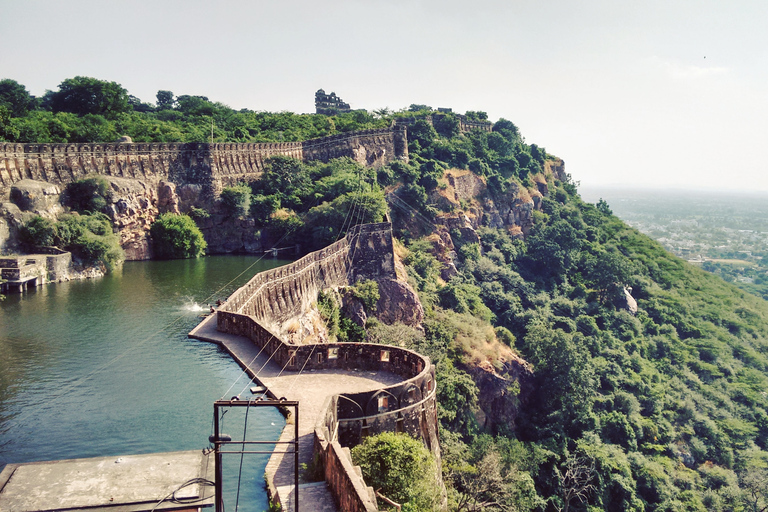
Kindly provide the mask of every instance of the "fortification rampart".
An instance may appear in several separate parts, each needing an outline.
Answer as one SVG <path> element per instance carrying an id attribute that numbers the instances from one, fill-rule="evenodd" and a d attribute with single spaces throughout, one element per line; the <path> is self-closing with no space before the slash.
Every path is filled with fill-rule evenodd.
<path id="1" fill-rule="evenodd" d="M 460 132 L 465 133 L 475 130 L 479 130 L 488 132 L 492 131 L 493 125 L 490 121 L 476 120 L 470 120 L 466 115 L 458 114 L 453 114 L 450 112 L 444 112 L 458 118 L 459 122 L 459 128 Z M 403 127 L 412 126 L 416 121 L 421 120 L 425 121 L 434 127 L 436 120 L 440 119 L 441 114 L 424 114 L 405 117 L 399 117 L 395 119 L 394 125 Z"/>
<path id="2" fill-rule="evenodd" d="M 359 444 L 364 437 L 388 431 L 408 433 L 422 440 L 439 460 L 435 371 L 428 357 L 400 347 L 374 344 L 340 343 L 293 345 L 283 341 L 276 333 L 276 324 L 306 311 L 321 289 L 349 285 L 360 279 L 396 279 L 391 226 L 388 222 L 357 226 L 351 229 L 346 237 L 320 251 L 314 252 L 291 264 L 258 274 L 231 296 L 217 311 L 217 329 L 221 331 L 247 337 L 287 372 L 336 369 L 343 370 L 386 371 L 397 375 L 403 379 L 396 384 L 365 392 L 340 394 L 329 397 L 324 406 L 324 412 L 315 427 L 315 447 L 325 470 L 326 480 L 338 503 L 343 504 L 343 510 L 376 510 L 376 501 L 352 466 L 346 448 Z"/>
<path id="3" fill-rule="evenodd" d="M 218 312 L 219 329 L 227 332 L 242 320 L 239 315 L 251 317 L 272 336 L 275 325 L 300 315 L 308 309 L 320 290 L 350 285 L 361 279 L 395 279 L 395 274 L 391 227 L 389 222 L 356 226 L 350 229 L 346 237 L 323 249 L 309 254 L 290 264 L 257 274 L 247 283 L 231 295 Z M 253 336 L 262 336 L 254 331 Z"/>
<path id="4" fill-rule="evenodd" d="M 30 179 L 64 185 L 87 175 L 96 174 L 145 180 L 153 182 L 168 181 L 199 184 L 214 192 L 224 184 L 255 179 L 263 172 L 266 160 L 272 156 L 281 155 L 304 160 L 328 160 L 341 157 L 350 157 L 364 165 L 381 165 L 399 158 L 407 159 L 407 136 L 404 126 L 394 128 L 351 132 L 300 142 L 278 143 L 186 143 L 105 143 L 83 144 L 30 144 L 0 143 L 0 197 L 7 197 L 13 184 L 24 179 Z"/>

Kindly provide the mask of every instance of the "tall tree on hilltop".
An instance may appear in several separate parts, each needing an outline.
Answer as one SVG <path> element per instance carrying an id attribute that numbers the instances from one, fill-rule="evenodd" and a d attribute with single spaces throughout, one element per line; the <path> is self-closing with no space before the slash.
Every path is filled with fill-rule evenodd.
<path id="1" fill-rule="evenodd" d="M 51 110 L 55 112 L 71 112 L 79 115 L 94 114 L 113 119 L 120 113 L 130 111 L 129 97 L 127 90 L 117 83 L 104 81 L 89 77 L 78 76 L 73 78 L 64 80 L 59 86 L 59 90 L 50 94 L 48 98 Z"/>
<path id="2" fill-rule="evenodd" d="M 0 80 L 0 105 L 6 106 L 13 117 L 24 117 L 29 111 L 34 109 L 36 103 L 34 96 L 30 95 L 24 86 L 11 79 Z"/>

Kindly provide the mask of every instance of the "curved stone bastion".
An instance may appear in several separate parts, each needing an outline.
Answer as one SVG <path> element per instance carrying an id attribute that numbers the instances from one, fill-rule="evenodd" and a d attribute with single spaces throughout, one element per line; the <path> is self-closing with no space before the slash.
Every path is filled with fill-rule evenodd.
<path id="1" fill-rule="evenodd" d="M 222 343 L 249 372 L 268 388 L 270 395 L 300 401 L 300 434 L 305 431 L 307 439 L 302 444 L 302 461 L 313 461 L 308 452 L 314 451 L 314 460 L 322 464 L 326 482 L 340 511 L 378 511 L 374 490 L 367 486 L 351 461 L 349 450 L 367 436 L 385 432 L 404 432 L 422 440 L 440 462 L 434 366 L 427 357 L 401 347 L 362 343 L 290 344 L 279 337 L 280 324 L 305 312 L 312 306 L 321 290 L 351 285 L 360 279 L 387 280 L 396 279 L 391 227 L 389 223 L 354 226 L 344 238 L 320 251 L 314 252 L 288 265 L 257 274 L 219 307 L 215 314 L 216 334 L 209 328 L 206 334 L 192 332 L 190 336 Z M 281 477 L 282 455 L 276 452 L 267 471 L 267 479 L 274 499 L 290 509 L 288 498 L 279 491 L 288 480 Z M 335 387 L 322 390 L 312 388 L 328 384 Z M 346 387 L 338 383 L 360 382 Z M 369 376 L 364 384 L 358 376 Z M 310 396 L 323 405 L 313 404 Z M 272 370 L 260 373 L 271 364 Z"/>

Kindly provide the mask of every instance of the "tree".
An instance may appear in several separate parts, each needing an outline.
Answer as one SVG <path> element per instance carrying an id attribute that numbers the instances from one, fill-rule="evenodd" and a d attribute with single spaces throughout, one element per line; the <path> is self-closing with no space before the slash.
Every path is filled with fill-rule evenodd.
<path id="1" fill-rule="evenodd" d="M 555 505 L 558 511 L 564 512 L 568 512 L 570 505 L 573 500 L 577 500 L 581 503 L 584 503 L 595 489 L 593 482 L 595 471 L 595 461 L 585 456 L 580 456 L 570 455 L 566 460 L 563 470 L 556 468 L 555 469 L 560 489 L 560 497 L 562 500 L 562 506 Z"/>
<path id="2" fill-rule="evenodd" d="M 584 342 L 584 338 L 580 333 L 572 334 L 559 329 L 554 329 L 542 322 L 530 325 L 525 340 L 529 362 L 534 364 L 537 383 L 536 396 L 532 401 L 532 412 L 537 409 L 543 413 L 542 424 L 549 424 L 549 432 L 564 432 L 575 437 L 581 430 L 583 420 L 590 413 L 596 392 L 596 381 L 592 361 Z M 545 434 L 545 429 L 540 429 L 535 435 Z"/>
<path id="3" fill-rule="evenodd" d="M 98 212 L 105 208 L 112 199 L 112 192 L 109 181 L 101 175 L 70 182 L 65 189 L 63 196 L 63 201 L 65 205 L 78 212 Z"/>
<path id="4" fill-rule="evenodd" d="M 154 111 L 153 105 L 143 102 L 137 97 L 129 94 L 128 101 L 130 106 L 133 111 L 145 113 Z"/>
<path id="5" fill-rule="evenodd" d="M 310 192 L 311 184 L 306 166 L 301 161 L 285 156 L 275 156 L 267 159 L 267 167 L 260 180 L 253 185 L 254 192 L 266 195 L 275 195 L 279 198 L 282 205 L 289 208 L 297 208 L 302 205 L 303 200 Z"/>
<path id="6" fill-rule="evenodd" d="M 539 509 L 544 503 L 537 495 L 533 481 L 527 473 L 518 471 L 516 467 L 505 467 L 498 452 L 494 447 L 483 454 L 482 458 L 474 465 L 467 464 L 457 470 L 453 471 L 451 476 L 459 491 L 456 507 L 456 511 L 478 512 L 483 510 L 522 511 Z"/>
<path id="7" fill-rule="evenodd" d="M 768 511 L 768 469 L 749 466 L 740 477 L 742 487 L 744 490 L 743 500 L 745 505 L 750 512 L 764 512 Z"/>
<path id="8" fill-rule="evenodd" d="M 221 194 L 221 204 L 225 214 L 229 216 L 238 217 L 246 216 L 249 212 L 251 203 L 251 189 L 246 185 L 238 185 L 224 188 Z"/>
<path id="9" fill-rule="evenodd" d="M 366 483 L 389 498 L 402 504 L 410 503 L 410 510 L 426 511 L 439 509 L 440 495 L 440 486 L 437 476 L 438 469 L 433 456 L 421 441 L 404 434 L 387 432 L 365 438 L 363 443 L 351 449 L 353 463 L 360 466 Z"/>
<path id="10" fill-rule="evenodd" d="M 25 87 L 14 80 L 8 79 L 4 79 L 0 81 L 0 106 L 6 106 L 13 117 L 22 117 L 35 108 L 35 97 L 29 94 Z"/>
<path id="11" fill-rule="evenodd" d="M 466 115 L 467 118 L 471 120 L 475 120 L 484 121 L 488 119 L 488 116 L 486 112 L 482 111 L 466 111 L 465 115 Z"/>
<path id="12" fill-rule="evenodd" d="M 118 114 L 130 111 L 129 98 L 128 92 L 119 83 L 99 80 L 91 77 L 76 76 L 76 77 L 64 80 L 59 86 L 59 90 L 51 94 L 50 101 L 51 109 L 55 112 L 70 112 L 80 115 L 93 114 L 102 115 L 110 119 L 116 118 Z"/>
<path id="13" fill-rule="evenodd" d="M 604 215 L 609 216 L 613 213 L 607 202 L 602 198 L 601 197 L 596 205 L 597 210 Z"/>
<path id="14" fill-rule="evenodd" d="M 55 224 L 49 220 L 39 216 L 35 216 L 23 225 L 19 233 L 19 240 L 25 249 L 32 251 L 39 248 L 53 245 L 56 233 Z"/>
<path id="15" fill-rule="evenodd" d="M 176 98 L 177 110 L 191 116 L 212 116 L 216 110 L 216 105 L 210 101 L 206 96 L 197 96 L 183 95 Z"/>
<path id="16" fill-rule="evenodd" d="M 156 95 L 156 101 L 157 110 L 163 110 L 172 109 L 176 102 L 173 94 L 171 91 L 163 90 L 159 90 Z"/>
<path id="17" fill-rule="evenodd" d="M 467 439 L 476 433 L 478 426 L 472 410 L 478 408 L 478 401 L 479 389 L 469 374 L 454 367 L 450 361 L 444 361 L 437 365 L 437 379 L 438 383 L 437 390 L 438 416 L 442 425 L 453 432 L 457 432 Z"/>
<path id="18" fill-rule="evenodd" d="M 150 234 L 152 239 L 154 254 L 157 258 L 166 259 L 196 258 L 203 255 L 207 246 L 201 231 L 189 216 L 166 213 L 159 216 L 150 228 Z"/>
<path id="19" fill-rule="evenodd" d="M 615 251 L 604 251 L 599 254 L 593 264 L 588 276 L 598 293 L 599 300 L 606 304 L 624 297 L 623 291 L 631 276 L 632 270 L 631 262 L 619 252 Z"/>
<path id="20" fill-rule="evenodd" d="M 512 142 L 516 142 L 521 140 L 520 133 L 518 127 L 512 122 L 501 117 L 493 126 L 493 131 L 502 135 L 507 141 Z"/>

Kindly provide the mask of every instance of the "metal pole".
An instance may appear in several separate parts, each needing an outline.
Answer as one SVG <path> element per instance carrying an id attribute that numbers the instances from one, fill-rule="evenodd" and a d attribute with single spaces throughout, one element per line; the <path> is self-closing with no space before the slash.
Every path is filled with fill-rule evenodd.
<path id="1" fill-rule="evenodd" d="M 294 511 L 299 512 L 299 408 L 297 403 L 294 408 L 295 414 L 295 460 L 294 464 L 295 468 L 295 506 Z"/>
<path id="2" fill-rule="evenodd" d="M 224 512 L 223 502 L 222 479 L 222 461 L 221 446 L 219 442 L 219 409 L 218 404 L 214 403 L 214 433 L 215 437 L 214 441 L 215 453 L 215 508 L 216 512 Z"/>

